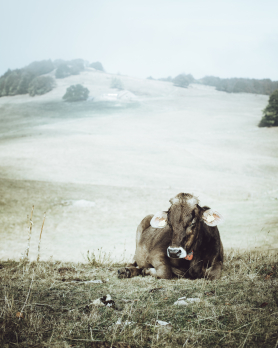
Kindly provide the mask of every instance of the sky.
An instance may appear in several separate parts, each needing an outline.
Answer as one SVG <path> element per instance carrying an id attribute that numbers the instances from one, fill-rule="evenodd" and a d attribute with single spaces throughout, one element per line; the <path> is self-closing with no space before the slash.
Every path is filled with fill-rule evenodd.
<path id="1" fill-rule="evenodd" d="M 91 62 L 100 61 L 108 73 L 127 75 L 140 78 L 152 77 L 157 78 L 177 75 L 181 73 L 190 73 L 196 78 L 211 75 L 222 77 L 268 78 L 278 81 L 278 70 L 277 66 L 278 56 L 278 0 L 139 0 L 54 0 L 0 0 L 0 76 L 8 69 L 22 68 L 32 62 L 47 59 L 69 59 L 82 58 Z"/>

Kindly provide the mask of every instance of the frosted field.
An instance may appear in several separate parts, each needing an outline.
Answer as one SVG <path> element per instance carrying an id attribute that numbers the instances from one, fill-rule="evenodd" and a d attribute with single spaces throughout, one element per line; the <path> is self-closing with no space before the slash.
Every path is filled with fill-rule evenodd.
<path id="1" fill-rule="evenodd" d="M 278 129 L 257 128 L 269 96 L 246 94 L 230 94 L 216 91 L 210 87 L 194 85 L 187 89 L 175 87 L 170 83 L 120 76 L 126 91 L 117 98 L 118 90 L 108 88 L 114 76 L 89 69 L 79 75 L 57 81 L 57 87 L 47 95 L 37 97 L 21 96 L 0 98 L 0 204 L 1 232 L 0 259 L 19 259 L 27 244 L 27 216 L 34 204 L 34 225 L 30 252 L 32 259 L 36 258 L 38 241 L 44 210 L 46 215 L 41 247 L 42 260 L 51 258 L 72 261 L 83 261 L 86 253 L 102 248 L 106 252 L 110 252 L 115 259 L 132 254 L 135 248 L 135 234 L 137 225 L 145 215 L 160 210 L 167 210 L 170 198 L 180 192 L 189 192 L 199 196 L 201 205 L 208 205 L 225 215 L 225 223 L 219 227 L 224 248 L 278 248 L 278 160 Z M 91 101 L 77 103 L 65 103 L 61 99 L 69 85 L 80 83 L 89 88 Z"/>

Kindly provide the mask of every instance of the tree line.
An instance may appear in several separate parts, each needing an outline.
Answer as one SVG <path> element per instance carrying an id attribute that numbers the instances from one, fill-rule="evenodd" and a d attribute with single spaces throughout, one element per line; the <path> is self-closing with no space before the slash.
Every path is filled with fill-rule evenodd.
<path id="1" fill-rule="evenodd" d="M 5 96 L 11 96 L 29 93 L 30 96 L 41 95 L 51 91 L 56 85 L 54 77 L 57 79 L 65 78 L 72 75 L 77 75 L 87 67 L 91 67 L 100 71 L 104 71 L 103 65 L 99 62 L 89 63 L 82 59 L 76 59 L 68 61 L 59 59 L 52 61 L 50 60 L 36 61 L 23 68 L 19 69 L 9 70 L 0 77 L 0 97 Z M 249 93 L 270 95 L 269 103 L 263 111 L 263 116 L 258 126 L 265 127 L 278 126 L 278 81 L 273 81 L 269 79 L 228 78 L 221 78 L 213 76 L 206 76 L 200 79 L 196 79 L 190 74 L 180 74 L 175 77 L 159 78 L 158 80 L 172 83 L 177 87 L 187 88 L 192 83 L 202 84 L 215 87 L 219 91 L 223 91 L 229 93 Z M 62 99 L 69 101 L 86 100 L 89 94 L 89 90 L 81 85 L 75 85 L 68 88 L 66 93 Z M 122 82 L 115 78 L 111 84 L 111 88 L 123 89 Z M 154 80 L 151 76 L 147 79 Z M 47 74 L 53 72 L 52 76 Z"/>
<path id="2" fill-rule="evenodd" d="M 213 86 L 219 91 L 223 91 L 229 93 L 247 93 L 260 94 L 271 95 L 278 87 L 278 81 L 273 81 L 269 79 L 260 79 L 238 78 L 227 78 L 223 79 L 218 77 L 212 76 L 207 76 L 195 82 L 205 85 Z"/>
<path id="3" fill-rule="evenodd" d="M 0 77 L 0 97 L 7 96 L 12 96 L 20 94 L 28 94 L 32 96 L 45 94 L 53 89 L 56 85 L 54 77 L 58 79 L 67 77 L 73 75 L 77 75 L 87 67 L 87 66 L 92 67 L 98 70 L 104 71 L 102 64 L 99 62 L 89 63 L 82 59 L 76 59 L 68 61 L 58 59 L 53 61 L 49 60 L 37 61 L 33 62 L 24 68 L 11 70 L 10 69 Z M 50 73 L 55 70 L 54 76 L 43 76 Z"/>

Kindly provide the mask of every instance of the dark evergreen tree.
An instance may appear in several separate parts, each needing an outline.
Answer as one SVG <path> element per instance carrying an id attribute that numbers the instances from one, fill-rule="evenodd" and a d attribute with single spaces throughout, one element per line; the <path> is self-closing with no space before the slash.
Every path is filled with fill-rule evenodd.
<path id="1" fill-rule="evenodd" d="M 267 106 L 263 111 L 264 116 L 262 118 L 258 126 L 261 127 L 267 127 L 278 126 L 278 89 L 272 93 L 269 99 L 269 102 Z"/>

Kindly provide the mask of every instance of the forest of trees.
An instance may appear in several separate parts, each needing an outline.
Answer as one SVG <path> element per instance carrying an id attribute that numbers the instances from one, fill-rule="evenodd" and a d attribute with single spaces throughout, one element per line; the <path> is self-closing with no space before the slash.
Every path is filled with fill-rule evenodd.
<path id="1" fill-rule="evenodd" d="M 23 68 L 19 69 L 9 70 L 0 77 L 0 97 L 5 96 L 11 96 L 29 93 L 30 96 L 41 95 L 51 91 L 56 85 L 55 79 L 65 78 L 72 75 L 77 75 L 87 67 L 91 67 L 100 71 L 104 71 L 103 65 L 99 62 L 89 63 L 82 59 L 76 59 L 68 61 L 58 59 L 53 61 L 49 60 L 35 61 Z M 182 73 L 173 78 L 170 76 L 157 80 L 173 83 L 174 86 L 186 88 L 192 83 L 202 84 L 215 87 L 219 91 L 223 91 L 229 93 L 248 93 L 270 95 L 269 103 L 263 111 L 263 116 L 258 127 L 267 127 L 278 126 L 278 81 L 273 81 L 269 79 L 230 78 L 221 78 L 213 76 L 206 76 L 197 80 L 190 74 Z M 69 86 L 63 99 L 68 101 L 87 100 L 89 93 L 88 89 L 80 85 Z M 113 79 L 110 88 L 114 88 L 123 89 L 122 82 L 117 79 Z M 147 79 L 154 80 L 151 76 Z"/>
<path id="2" fill-rule="evenodd" d="M 5 96 L 12 96 L 20 94 L 26 94 L 28 93 L 32 96 L 44 94 L 52 90 L 56 85 L 54 77 L 57 79 L 65 78 L 72 75 L 77 75 L 86 68 L 90 63 L 82 59 L 76 59 L 68 61 L 59 59 L 53 61 L 49 60 L 37 61 L 33 62 L 24 68 L 11 70 L 10 69 L 0 77 L 0 97 Z M 90 66 L 98 70 L 104 71 L 102 64 L 99 62 L 94 62 Z M 41 76 L 50 73 L 55 70 L 52 76 Z"/>
<path id="3" fill-rule="evenodd" d="M 278 81 L 272 81 L 269 79 L 264 79 L 258 80 L 260 79 L 236 78 L 232 78 L 222 79 L 218 77 L 211 76 L 207 76 L 197 81 L 202 84 L 216 87 L 216 90 L 225 92 L 230 93 L 249 93 L 271 95 L 278 87 Z"/>
<path id="4" fill-rule="evenodd" d="M 36 88 L 30 83 L 39 76 L 45 74 L 49 73 L 56 68 L 51 60 L 45 60 L 38 62 L 34 62 L 25 67 L 26 68 L 11 70 L 9 69 L 5 74 L 0 77 L 0 97 L 5 96 L 13 96 L 19 94 L 25 94 L 29 93 L 29 87 L 32 90 L 31 94 L 33 95 L 46 93 L 54 87 L 55 83 L 54 78 L 50 77 L 51 79 L 44 80 L 46 85 L 44 90 L 42 82 L 40 85 L 40 93 L 36 93 Z"/>
<path id="5" fill-rule="evenodd" d="M 215 87 L 219 91 L 223 91 L 229 93 L 247 93 L 260 94 L 271 95 L 274 91 L 278 89 L 278 81 L 272 81 L 269 79 L 262 79 L 234 78 L 221 78 L 213 76 L 206 76 L 200 79 L 196 79 L 190 74 L 181 74 L 172 79 L 171 75 L 166 78 L 160 78 L 157 80 L 168 82 L 172 82 L 175 86 L 182 87 L 188 87 L 189 84 L 194 83 L 206 85 Z M 151 76 L 147 79 L 153 79 Z"/>

